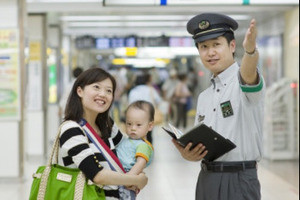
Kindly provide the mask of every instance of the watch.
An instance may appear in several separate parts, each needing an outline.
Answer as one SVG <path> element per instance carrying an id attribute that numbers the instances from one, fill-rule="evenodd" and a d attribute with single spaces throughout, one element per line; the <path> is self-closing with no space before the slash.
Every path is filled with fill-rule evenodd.
<path id="1" fill-rule="evenodd" d="M 252 57 L 253 56 L 257 53 L 257 48 L 255 48 L 254 51 L 250 52 L 245 51 L 245 54 Z"/>

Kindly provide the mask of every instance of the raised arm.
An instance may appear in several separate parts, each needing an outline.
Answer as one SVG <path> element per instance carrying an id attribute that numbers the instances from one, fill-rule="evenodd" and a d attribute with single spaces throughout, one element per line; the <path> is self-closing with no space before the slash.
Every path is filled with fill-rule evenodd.
<path id="1" fill-rule="evenodd" d="M 257 35 L 256 20 L 252 19 L 250 23 L 249 27 L 245 35 L 245 37 L 243 43 L 243 47 L 245 52 L 243 56 L 241 64 L 241 68 L 240 70 L 242 79 L 245 84 L 253 85 L 257 84 L 258 79 L 257 68 L 258 60 L 259 56 L 258 52 L 256 48 L 256 39 Z"/>

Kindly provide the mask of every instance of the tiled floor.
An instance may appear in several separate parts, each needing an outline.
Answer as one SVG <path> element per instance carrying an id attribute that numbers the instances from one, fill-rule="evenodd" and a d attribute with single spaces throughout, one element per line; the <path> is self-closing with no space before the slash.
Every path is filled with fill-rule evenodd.
<path id="1" fill-rule="evenodd" d="M 200 167 L 198 162 L 190 162 L 183 160 L 172 144 L 169 136 L 158 127 L 153 131 L 153 143 L 155 150 L 155 156 L 152 163 L 145 171 L 149 178 L 148 185 L 139 193 L 137 200 L 194 200 L 194 191 L 197 178 Z M 262 189 L 262 200 L 299 200 L 299 161 L 278 161 L 274 162 L 263 160 L 259 163 L 259 177 Z M 0 200 L 24 200 L 28 199 L 31 182 L 32 180 L 31 175 L 36 169 L 38 165 L 43 164 L 42 159 L 34 159 L 30 158 L 25 165 L 25 176 L 23 180 L 0 180 Z"/>
<path id="2" fill-rule="evenodd" d="M 145 170 L 147 175 L 149 176 L 149 182 L 145 189 L 141 191 L 137 199 L 142 200 L 194 200 L 194 195 L 196 182 L 200 167 L 198 162 L 190 162 L 183 160 L 171 142 L 170 137 L 158 129 L 154 135 L 153 143 L 155 150 L 155 158 L 152 164 Z M 266 160 L 262 160 L 259 164 L 258 171 L 262 189 L 262 200 L 299 200 L 299 161 L 279 161 L 273 162 Z"/>

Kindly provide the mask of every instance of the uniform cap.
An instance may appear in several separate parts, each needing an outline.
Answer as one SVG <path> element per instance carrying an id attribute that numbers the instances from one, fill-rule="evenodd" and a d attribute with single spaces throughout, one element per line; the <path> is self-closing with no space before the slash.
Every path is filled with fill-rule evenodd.
<path id="1" fill-rule="evenodd" d="M 222 14 L 214 13 L 204 13 L 195 16 L 188 21 L 187 26 L 187 31 L 194 36 L 193 37 L 195 43 L 199 42 L 203 42 L 203 41 L 216 38 L 222 35 L 227 32 L 231 32 L 235 31 L 238 27 L 238 24 L 235 20 L 228 16 Z"/>

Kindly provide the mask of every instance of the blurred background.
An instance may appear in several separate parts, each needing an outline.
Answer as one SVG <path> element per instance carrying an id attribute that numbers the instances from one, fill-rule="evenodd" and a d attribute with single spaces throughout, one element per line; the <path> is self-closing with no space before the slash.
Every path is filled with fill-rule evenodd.
<path id="1" fill-rule="evenodd" d="M 155 157 L 153 164 L 146 169 L 150 182 L 141 192 L 137 199 L 165 200 L 194 199 L 195 181 L 200 168 L 199 163 L 190 163 L 182 159 L 171 143 L 169 136 L 162 132 L 161 126 L 170 122 L 185 130 L 193 126 L 197 98 L 200 92 L 209 86 L 211 74 L 204 67 L 199 58 L 198 52 L 191 37 L 186 30 L 186 23 L 192 17 L 203 12 L 218 12 L 229 15 L 239 23 L 239 27 L 235 34 L 237 45 L 235 60 L 240 63 L 243 52 L 242 43 L 246 31 L 252 18 L 256 18 L 258 30 L 257 45 L 260 53 L 259 68 L 264 77 L 267 88 L 265 103 L 264 138 L 264 156 L 259 165 L 259 174 L 261 178 L 263 199 L 299 199 L 299 52 L 299 0 L 232 0 L 228 1 L 214 0 L 209 1 L 195 0 L 16 0 L 0 0 L 0 123 L 2 138 L 0 142 L 0 199 L 28 199 L 31 182 L 31 176 L 38 166 L 46 163 L 58 127 L 62 120 L 65 101 L 79 68 L 83 70 L 93 67 L 101 67 L 111 72 L 116 78 L 118 86 L 111 115 L 121 128 L 123 127 L 124 111 L 128 103 L 128 94 L 137 85 L 136 79 L 150 73 L 151 79 L 150 84 L 155 88 L 160 98 L 157 105 L 164 114 L 164 122 L 154 128 L 152 135 Z M 172 96 L 178 82 L 183 80 L 185 76 L 185 82 L 191 93 L 186 112 L 186 126 L 179 116 Z"/>

